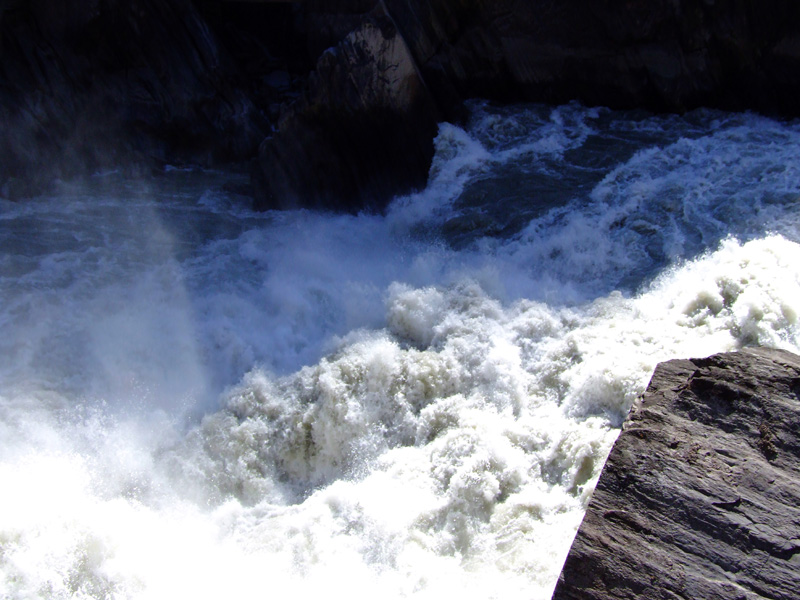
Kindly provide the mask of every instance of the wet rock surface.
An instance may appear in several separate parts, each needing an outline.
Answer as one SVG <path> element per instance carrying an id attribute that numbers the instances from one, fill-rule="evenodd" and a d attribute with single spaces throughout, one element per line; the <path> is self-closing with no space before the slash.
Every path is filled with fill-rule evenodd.
<path id="1" fill-rule="evenodd" d="M 800 357 L 781 350 L 753 349 L 701 359 L 669 361 L 658 366 L 647 391 L 633 409 L 611 453 L 570 552 L 553 596 L 554 600 L 632 598 L 667 599 L 688 598 L 721 599 L 796 599 L 800 584 Z"/>

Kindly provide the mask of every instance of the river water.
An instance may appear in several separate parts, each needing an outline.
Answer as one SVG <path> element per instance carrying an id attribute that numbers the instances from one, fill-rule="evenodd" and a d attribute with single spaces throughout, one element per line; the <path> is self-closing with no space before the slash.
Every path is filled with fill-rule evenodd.
<path id="1" fill-rule="evenodd" d="M 228 184 L 242 181 L 238 174 L 174 168 L 143 181 L 107 172 L 33 200 L 0 206 L 0 598 L 277 598 L 282 597 L 548 599 L 619 425 L 660 361 L 758 345 L 800 348 L 800 122 L 779 122 L 755 115 L 697 111 L 681 117 L 566 107 L 474 105 L 467 126 L 441 125 L 427 189 L 393 201 L 385 215 L 341 215 L 313 212 L 253 213 Z"/>

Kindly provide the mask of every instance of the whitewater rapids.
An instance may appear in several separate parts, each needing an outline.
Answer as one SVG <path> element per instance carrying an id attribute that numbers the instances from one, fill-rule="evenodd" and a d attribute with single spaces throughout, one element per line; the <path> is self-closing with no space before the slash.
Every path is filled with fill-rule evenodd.
<path id="1" fill-rule="evenodd" d="M 578 107 L 498 106 L 477 102 L 466 128 L 442 124 L 428 187 L 395 201 L 385 215 L 346 216 L 304 211 L 256 214 L 223 185 L 237 175 L 176 169 L 145 183 L 109 173 L 24 203 L 0 202 L 0 598 L 111 599 L 319 597 L 337 593 L 347 597 L 548 599 L 602 467 L 631 403 L 644 389 L 657 362 L 759 345 L 800 351 L 800 219 L 800 123 L 702 110 L 679 118 Z"/>

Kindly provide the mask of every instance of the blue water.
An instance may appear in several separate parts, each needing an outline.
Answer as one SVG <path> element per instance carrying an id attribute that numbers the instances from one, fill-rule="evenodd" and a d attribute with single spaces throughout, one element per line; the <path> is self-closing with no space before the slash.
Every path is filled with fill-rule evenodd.
<path id="1" fill-rule="evenodd" d="M 339 215 L 308 211 L 253 213 L 247 198 L 230 191 L 245 182 L 241 174 L 174 168 L 143 181 L 110 172 L 62 185 L 50 195 L 23 202 L 0 201 L 0 464 L 0 598 L 73 598 L 255 597 L 286 593 L 308 598 L 340 591 L 350 597 L 548 598 L 619 425 L 659 361 L 760 345 L 798 349 L 800 302 L 800 124 L 749 115 L 700 110 L 680 117 L 579 107 L 499 106 L 477 101 L 465 127 L 442 124 L 427 188 L 395 200 L 384 214 Z"/>

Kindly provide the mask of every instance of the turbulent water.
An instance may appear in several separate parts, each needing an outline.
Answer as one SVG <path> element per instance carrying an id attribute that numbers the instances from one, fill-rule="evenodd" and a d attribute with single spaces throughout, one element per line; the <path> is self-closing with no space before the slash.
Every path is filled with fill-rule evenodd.
<path id="1" fill-rule="evenodd" d="M 176 169 L 142 182 L 108 172 L 44 197 L 0 207 L 0 598 L 317 598 L 339 593 L 348 598 L 548 599 L 600 471 L 631 402 L 643 391 L 658 361 L 761 345 L 797 350 L 800 345 L 800 123 L 703 110 L 681 117 L 614 112 L 577 106 L 500 108 L 477 102 L 468 126 L 441 125 L 428 186 L 422 192 L 395 200 L 384 215 L 345 216 L 304 211 L 256 214 L 232 191 L 237 175 Z"/>

